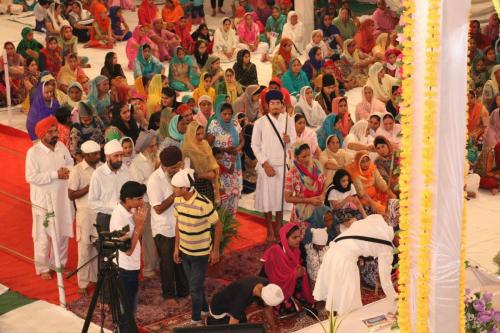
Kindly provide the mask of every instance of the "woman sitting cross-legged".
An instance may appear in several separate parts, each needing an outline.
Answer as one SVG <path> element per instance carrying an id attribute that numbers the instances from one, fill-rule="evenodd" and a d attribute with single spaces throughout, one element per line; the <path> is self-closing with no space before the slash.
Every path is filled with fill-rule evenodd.
<path id="1" fill-rule="evenodd" d="M 288 223 L 279 230 L 280 242 L 267 249 L 261 259 L 263 263 L 263 268 L 261 274 L 268 278 L 269 282 L 276 284 L 282 289 L 284 296 L 284 302 L 277 306 L 279 317 L 283 318 L 297 313 L 302 307 L 316 313 L 318 312 L 314 309 L 314 300 L 312 296 L 309 278 L 305 267 L 306 265 L 302 258 L 304 257 L 299 245 L 302 237 L 299 225 L 296 223 Z"/>
<path id="2" fill-rule="evenodd" d="M 305 230 L 305 222 L 311 215 L 315 207 L 323 205 L 323 192 L 325 184 L 325 178 L 317 162 L 312 159 L 311 151 L 308 144 L 300 141 L 295 143 L 293 151 L 294 157 L 293 164 L 286 176 L 285 185 L 285 190 L 284 194 L 286 202 L 293 204 L 292 215 L 291 213 L 290 221 L 301 223 L 301 230 Z"/>
<path id="3" fill-rule="evenodd" d="M 360 151 L 355 155 L 354 162 L 349 165 L 347 169 L 352 178 L 353 183 L 357 193 L 363 205 L 371 207 L 374 212 L 380 214 L 384 214 L 389 199 L 395 199 L 396 197 L 392 192 L 380 174 L 374 163 L 371 160 L 368 154 L 368 151 Z"/>
<path id="4" fill-rule="evenodd" d="M 268 44 L 260 41 L 260 34 L 259 27 L 256 22 L 255 22 L 251 13 L 246 13 L 243 20 L 239 24 L 237 31 L 240 43 L 238 46 L 239 48 L 246 49 L 253 53 L 258 54 L 262 54 L 262 60 L 266 60 L 267 53 L 269 46 Z"/>
<path id="5" fill-rule="evenodd" d="M 194 87 L 198 86 L 199 82 L 199 78 L 196 72 L 195 65 L 193 60 L 186 52 L 182 47 L 178 47 L 173 58 L 170 63 L 168 79 L 171 87 L 177 91 L 183 91 L 194 90 Z"/>

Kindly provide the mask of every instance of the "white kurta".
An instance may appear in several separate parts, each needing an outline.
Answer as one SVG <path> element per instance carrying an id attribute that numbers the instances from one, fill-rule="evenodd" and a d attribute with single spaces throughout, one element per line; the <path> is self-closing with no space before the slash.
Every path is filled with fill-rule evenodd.
<path id="1" fill-rule="evenodd" d="M 26 180 L 30 185 L 30 200 L 35 205 L 32 209 L 33 217 L 39 216 L 45 217 L 46 212 L 53 209 L 55 216 L 56 230 L 59 236 L 73 237 L 73 232 L 72 225 L 73 219 L 71 205 L 68 195 L 68 184 L 67 180 L 58 179 L 58 170 L 63 167 L 70 169 L 73 165 L 73 160 L 67 148 L 61 142 L 57 142 L 54 151 L 51 150 L 42 143 L 38 142 L 28 150 L 26 158 Z M 37 228 L 42 227 L 34 223 L 32 231 L 33 238 L 36 238 L 37 232 Z M 38 209 L 36 206 L 43 207 Z M 52 203 L 52 207 L 48 206 Z"/>
<path id="2" fill-rule="evenodd" d="M 107 162 L 97 168 L 93 174 L 90 183 L 88 195 L 88 201 L 89 207 L 97 213 L 102 213 L 111 215 L 114 209 L 119 202 L 119 193 L 124 183 L 130 180 L 130 173 L 128 168 L 123 163 L 119 170 L 115 172 L 110 169 Z"/>
<path id="3" fill-rule="evenodd" d="M 340 315 L 347 313 L 362 306 L 361 297 L 359 272 L 357 261 L 359 256 L 378 258 L 378 270 L 383 291 L 388 299 L 394 299 L 396 295 L 391 279 L 391 274 L 393 255 L 393 249 L 387 245 L 361 240 L 348 239 L 337 242 L 330 242 L 328 251 L 323 258 L 314 289 L 313 296 L 318 301 L 326 300 L 325 309 L 329 310 L 334 309 Z M 381 215 L 369 215 L 366 219 L 354 222 L 349 229 L 342 233 L 339 237 L 348 236 L 364 236 L 392 241 L 394 234 L 392 227 L 388 226 Z"/>
<path id="4" fill-rule="evenodd" d="M 88 201 L 88 193 L 74 201 L 77 209 L 76 214 L 76 239 L 78 243 L 78 267 L 83 265 L 97 254 L 97 250 L 93 243 L 98 237 L 96 229 L 94 225 L 96 222 L 96 215 L 95 211 L 89 208 Z M 74 167 L 71 171 L 68 183 L 68 188 L 74 191 L 80 190 L 90 184 L 91 177 L 95 170 L 84 160 Z M 97 260 L 94 260 L 79 270 L 77 275 L 79 287 L 86 288 L 89 282 L 97 282 Z M 95 168 L 99 167 L 103 163 L 98 163 Z"/>
<path id="5" fill-rule="evenodd" d="M 252 136 L 252 142 L 251 147 L 258 161 L 256 168 L 257 174 L 255 209 L 261 212 L 276 212 L 282 210 L 282 197 L 284 164 L 284 155 L 283 148 L 271 124 L 265 115 L 255 121 Z M 287 149 L 296 139 L 296 133 L 293 119 L 288 116 L 288 126 L 286 126 L 286 116 L 283 112 L 277 119 L 270 115 L 269 117 L 275 125 L 282 138 L 285 131 L 285 127 L 288 127 L 287 133 L 290 137 L 291 143 L 287 145 Z M 262 167 L 263 162 L 268 162 L 274 169 L 277 174 L 273 177 L 268 177 Z"/>
<path id="6" fill-rule="evenodd" d="M 73 230 L 72 226 L 73 218 L 71 203 L 68 197 L 68 189 L 67 180 L 58 179 L 58 170 L 63 167 L 70 169 L 73 165 L 73 160 L 67 148 L 61 142 L 57 142 L 54 150 L 51 150 L 40 141 L 28 150 L 26 158 L 26 168 L 25 172 L 26 180 L 30 185 L 30 199 L 33 205 L 32 210 L 33 217 L 32 234 L 34 241 L 35 268 L 38 274 L 48 272 L 50 264 L 54 265 L 54 258 L 49 254 L 52 252 L 50 230 L 43 226 L 45 218 L 47 212 L 54 212 L 54 218 L 49 220 L 50 222 L 54 221 L 57 243 L 59 250 L 61 263 L 64 267 L 67 259 L 67 237 L 73 237 Z"/>

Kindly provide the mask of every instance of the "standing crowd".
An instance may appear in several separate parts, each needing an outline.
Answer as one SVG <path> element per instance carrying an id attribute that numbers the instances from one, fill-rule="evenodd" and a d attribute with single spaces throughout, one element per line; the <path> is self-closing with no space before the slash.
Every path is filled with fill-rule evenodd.
<path id="1" fill-rule="evenodd" d="M 58 1 L 38 0 L 32 9 L 22 0 L 19 5 L 35 12 L 35 31 L 46 33 L 45 44 L 38 43 L 31 28 L 23 28 L 21 43 L 5 42 L 8 66 L 0 65 L 0 104 L 6 104 L 5 71 L 8 75 L 12 102 L 21 105 L 27 114 L 26 128 L 33 142 L 26 159 L 26 176 L 33 205 L 33 233 L 36 273 L 44 279 L 52 278 L 51 241 L 59 248 L 63 267 L 67 260 L 68 239 L 73 236 L 73 218 L 75 214 L 79 265 L 96 255 L 94 244 L 98 230 L 117 230 L 128 224 L 132 248 L 119 254 L 120 274 L 131 310 L 135 315 L 140 270 L 145 277 L 160 276 L 163 296 L 169 306 L 176 306 L 178 298 L 192 296 L 192 324 L 200 325 L 204 316 L 208 324 L 246 322 L 245 308 L 254 301 L 265 307 L 266 320 L 274 333 L 278 331 L 276 317 L 283 318 L 304 310 L 316 313 L 315 302 L 326 300 L 326 307 L 344 313 L 361 306 L 360 285 L 375 289 L 381 286 L 388 298 L 397 295 L 391 281 L 392 243 L 398 223 L 401 134 L 399 105 L 401 98 L 401 50 L 398 37 L 399 16 L 380 0 L 372 16 L 355 17 L 347 1 L 315 0 L 314 29 L 309 36 L 289 0 L 261 1 L 240 0 L 232 4 L 233 17 L 223 17 L 214 32 L 206 25 L 202 2 L 167 0 L 161 11 L 153 0 L 143 0 L 139 7 L 127 0 Z M 484 30 L 476 21 L 471 22 L 470 39 L 471 79 L 468 108 L 469 142 L 466 149 L 471 171 L 466 176 L 466 191 L 473 198 L 481 186 L 495 194 L 500 183 L 500 59 L 498 15 L 493 14 Z M 267 225 L 267 241 L 272 243 L 262 257 L 261 274 L 239 280 L 221 290 L 208 302 L 205 297 L 204 282 L 207 266 L 219 262 L 223 228 L 219 214 L 236 214 L 240 197 L 255 192 L 255 210 L 264 214 Z M 126 43 L 126 66 L 112 50 L 106 54 L 99 77 L 89 78 L 85 72 L 90 60 L 78 54 L 80 47 L 112 49 L 118 43 Z M 97 262 L 93 262 L 77 274 L 81 294 L 97 279 Z M 272 78 L 267 86 L 259 85 L 256 61 L 271 62 Z M 55 211 L 56 239 L 43 225 L 47 211 Z M 351 111 L 345 93 L 358 87 L 362 99 Z M 139 26 L 129 28 L 122 11 L 137 11 Z M 223 1 L 213 2 L 212 16 L 222 12 Z M 123 71 L 133 71 L 134 83 L 129 85 Z M 288 222 L 284 222 L 284 211 L 292 211 Z"/>

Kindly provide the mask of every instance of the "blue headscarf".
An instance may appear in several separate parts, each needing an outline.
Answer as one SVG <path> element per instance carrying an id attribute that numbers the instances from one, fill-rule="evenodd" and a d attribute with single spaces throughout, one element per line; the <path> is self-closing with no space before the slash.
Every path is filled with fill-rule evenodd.
<path id="1" fill-rule="evenodd" d="M 222 130 L 230 134 L 231 136 L 233 146 L 236 147 L 239 145 L 239 135 L 234 124 L 235 121 L 234 116 L 234 110 L 233 112 L 233 116 L 228 123 L 224 121 L 221 116 L 222 109 L 232 108 L 231 104 L 225 102 L 219 104 L 216 110 L 215 114 L 215 118 L 219 124 Z M 236 160 L 236 166 L 237 170 L 241 170 L 241 158 L 238 153 Z"/>
<path id="2" fill-rule="evenodd" d="M 179 115 L 175 115 L 170 121 L 168 129 L 168 133 L 171 138 L 179 142 L 181 145 L 184 139 L 184 134 L 180 133 L 177 128 L 180 117 Z"/>
<path id="3" fill-rule="evenodd" d="M 113 6 L 109 8 L 109 16 L 111 21 L 111 25 L 114 31 L 116 28 L 120 29 L 121 18 L 117 15 L 118 11 L 122 8 L 118 6 Z"/>
<path id="4" fill-rule="evenodd" d="M 60 107 L 59 103 L 55 97 L 55 89 L 54 91 L 54 95 L 48 105 L 44 99 L 43 94 L 44 89 L 46 84 L 50 82 L 51 80 L 45 81 L 39 83 L 35 89 L 29 111 L 26 123 L 27 130 L 29 135 L 32 140 L 36 140 L 37 138 L 35 131 L 36 124 L 41 120 L 47 117 L 55 114 L 55 111 Z"/>
<path id="5" fill-rule="evenodd" d="M 322 151 L 327 147 L 326 140 L 332 135 L 337 135 L 341 147 L 343 143 L 343 136 L 340 130 L 335 128 L 336 120 L 336 115 L 330 113 L 325 119 L 321 127 L 316 131 L 317 137 L 318 145 Z"/>

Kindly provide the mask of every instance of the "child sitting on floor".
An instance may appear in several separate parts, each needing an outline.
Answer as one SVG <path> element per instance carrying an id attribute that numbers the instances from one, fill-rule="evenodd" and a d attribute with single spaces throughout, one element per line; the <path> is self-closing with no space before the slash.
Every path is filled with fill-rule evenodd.
<path id="1" fill-rule="evenodd" d="M 320 265 L 321 265 L 324 254 L 328 251 L 329 247 L 327 244 L 328 238 L 327 227 L 323 228 L 314 228 L 310 229 L 312 236 L 312 242 L 305 245 L 307 267 L 307 271 L 311 280 L 311 285 L 314 286 Z"/>

